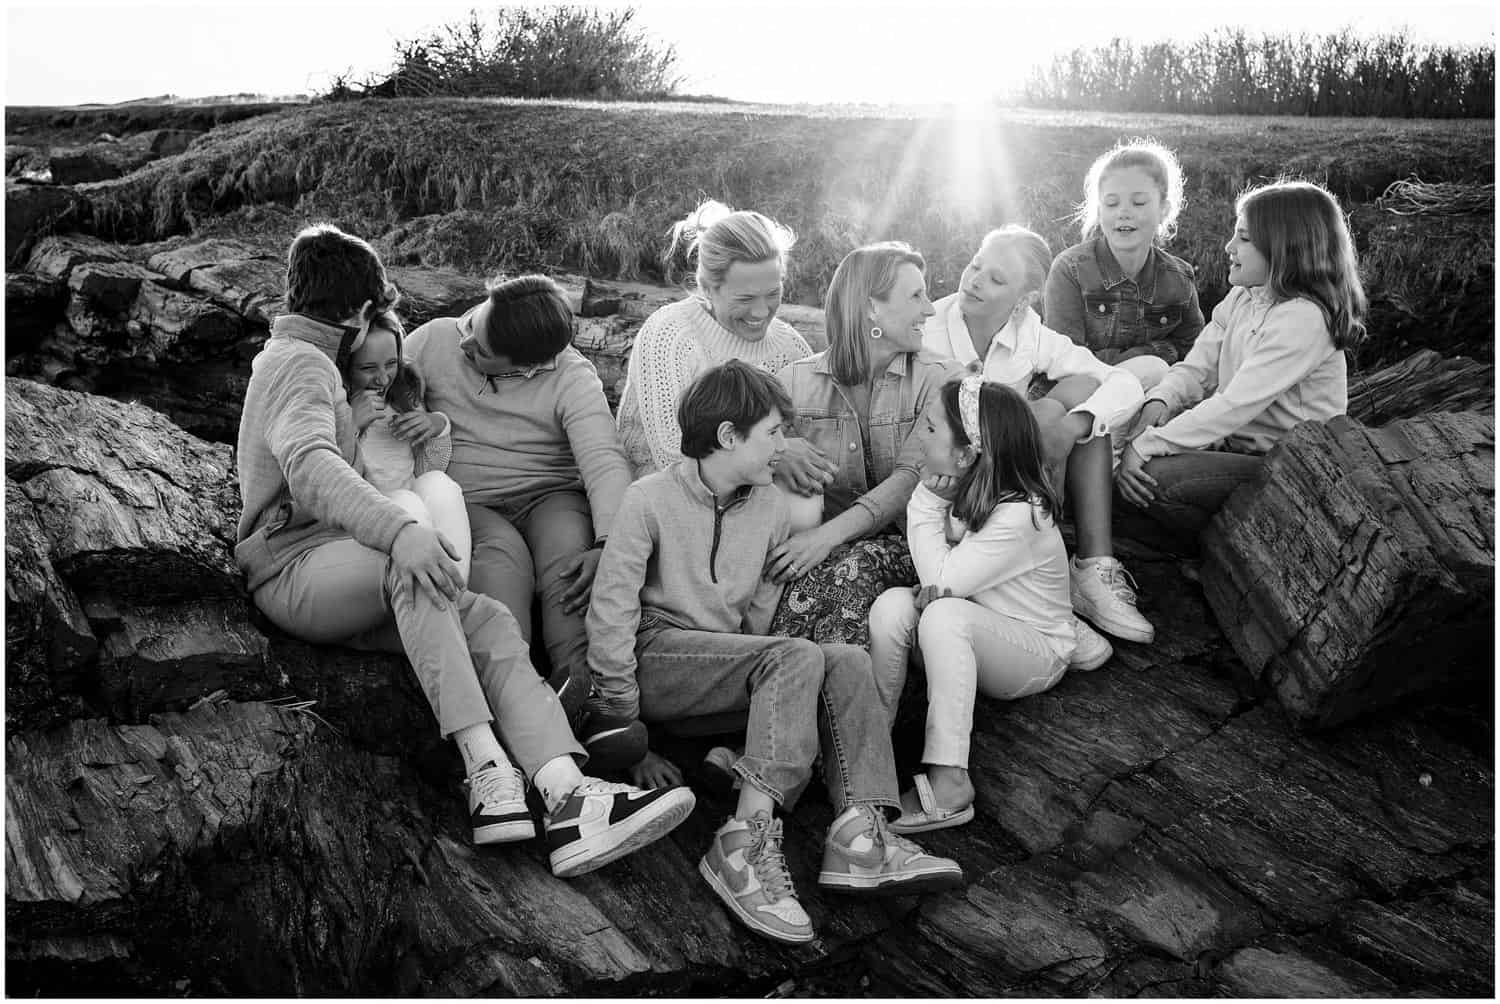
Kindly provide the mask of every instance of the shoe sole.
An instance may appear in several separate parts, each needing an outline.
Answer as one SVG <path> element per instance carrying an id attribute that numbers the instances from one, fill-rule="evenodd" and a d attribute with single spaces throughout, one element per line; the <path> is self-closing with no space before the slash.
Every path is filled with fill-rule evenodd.
<path id="1" fill-rule="evenodd" d="M 914 895 L 953 889 L 963 886 L 963 876 L 961 870 L 943 869 L 933 869 L 904 878 L 883 880 L 875 877 L 859 877 L 840 873 L 820 872 L 818 883 L 820 887 L 832 891 L 852 894 L 875 895 Z"/>
<path id="2" fill-rule="evenodd" d="M 687 788 L 678 788 L 628 818 L 601 832 L 575 841 L 561 851 L 553 851 L 549 858 L 554 875 L 560 878 L 571 878 L 591 872 L 659 839 L 683 822 L 691 813 L 696 803 L 694 794 Z"/>
<path id="3" fill-rule="evenodd" d="M 709 886 L 737 918 L 750 930 L 765 937 L 784 943 L 797 944 L 806 943 L 815 939 L 816 935 L 811 929 L 805 934 L 781 931 L 767 926 L 755 916 L 746 911 L 733 894 L 722 882 L 705 857 L 700 859 L 698 870 Z"/>
<path id="4" fill-rule="evenodd" d="M 536 827 L 531 818 L 506 821 L 473 828 L 473 843 L 478 846 L 523 841 L 533 839 L 536 835 Z"/>
<path id="5" fill-rule="evenodd" d="M 950 815 L 937 819 L 932 819 L 916 824 L 901 825 L 900 818 L 887 824 L 892 832 L 904 835 L 925 833 L 965 825 L 975 818 L 975 808 L 971 805 Z"/>
<path id="6" fill-rule="evenodd" d="M 1096 616 L 1091 612 L 1086 612 L 1078 607 L 1075 602 L 1074 611 L 1076 615 L 1089 622 L 1093 627 L 1102 632 L 1116 638 L 1137 643 L 1148 644 L 1154 641 L 1154 627 L 1144 630 L 1118 624 Z"/>
<path id="7" fill-rule="evenodd" d="M 1069 662 L 1068 670 L 1086 672 L 1096 670 L 1108 662 L 1115 655 L 1112 647 L 1106 646 L 1101 655 L 1090 660 L 1077 662 Z"/>

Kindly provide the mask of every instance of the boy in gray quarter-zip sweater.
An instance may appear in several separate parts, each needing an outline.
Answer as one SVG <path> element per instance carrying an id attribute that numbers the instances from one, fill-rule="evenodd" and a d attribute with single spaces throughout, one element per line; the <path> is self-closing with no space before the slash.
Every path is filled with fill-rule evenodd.
<path id="1" fill-rule="evenodd" d="M 793 415 L 790 403 L 776 378 L 736 359 L 699 375 L 677 405 L 684 461 L 634 483 L 624 496 L 600 562 L 587 620 L 595 715 L 620 721 L 666 721 L 734 711 L 748 712 L 744 754 L 732 766 L 743 781 L 735 813 L 717 832 L 699 871 L 732 912 L 756 933 L 786 942 L 810 941 L 815 933 L 794 892 L 781 850 L 781 822 L 773 817 L 777 805 L 790 807 L 808 782 L 815 756 L 822 750 L 827 787 L 838 814 L 828 832 L 819 885 L 847 892 L 911 892 L 960 884 L 963 876 L 956 863 L 929 855 L 887 828 L 887 813 L 900 811 L 888 723 L 875 687 L 869 656 L 864 648 L 765 635 L 781 590 L 764 577 L 766 557 L 789 533 L 788 503 L 771 481 L 785 447 L 782 424 Z"/>

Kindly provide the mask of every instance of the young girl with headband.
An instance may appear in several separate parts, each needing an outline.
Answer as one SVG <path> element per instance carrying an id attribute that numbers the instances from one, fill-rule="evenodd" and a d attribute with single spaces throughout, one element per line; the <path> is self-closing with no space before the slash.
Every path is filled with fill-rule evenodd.
<path id="1" fill-rule="evenodd" d="M 929 700 L 923 761 L 927 769 L 902 796 L 903 815 L 890 826 L 895 832 L 916 833 L 964 824 L 973 818 L 974 789 L 967 770 L 976 690 L 991 699 L 1016 699 L 1048 689 L 1064 675 L 1075 646 L 1067 554 L 1057 524 L 1061 505 L 1043 472 L 1041 432 L 1029 406 L 1016 391 L 972 373 L 948 384 L 918 425 L 926 476 L 907 507 L 907 536 L 920 585 L 883 592 L 870 612 L 872 662 L 881 699 L 892 718 L 905 680 L 913 632 L 925 661 Z"/>

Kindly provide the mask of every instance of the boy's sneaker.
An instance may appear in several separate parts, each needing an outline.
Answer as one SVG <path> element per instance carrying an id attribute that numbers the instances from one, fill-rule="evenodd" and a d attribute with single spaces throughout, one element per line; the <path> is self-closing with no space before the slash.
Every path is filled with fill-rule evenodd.
<path id="1" fill-rule="evenodd" d="M 1112 557 L 1092 558 L 1089 566 L 1079 566 L 1076 559 L 1070 562 L 1070 592 L 1073 610 L 1101 630 L 1118 638 L 1147 644 L 1154 640 L 1154 626 L 1135 609 L 1136 594 L 1134 581 L 1118 560 Z"/>
<path id="2" fill-rule="evenodd" d="M 1075 649 L 1069 660 L 1069 668 L 1078 671 L 1089 671 L 1099 668 L 1113 656 L 1113 648 L 1109 641 L 1078 617 L 1074 615 L 1073 622 L 1076 641 Z"/>
<path id="3" fill-rule="evenodd" d="M 565 667 L 557 670 L 546 681 L 555 693 L 571 728 L 577 736 L 580 732 L 585 713 L 584 706 L 586 701 L 592 692 L 592 679 L 586 676 L 573 677 Z"/>
<path id="4" fill-rule="evenodd" d="M 710 847 L 699 863 L 699 871 L 710 887 L 742 922 L 753 931 L 778 941 L 800 943 L 811 941 L 815 937 L 810 919 L 797 899 L 782 851 L 782 822 L 761 811 L 749 820 L 729 819 L 715 834 Z"/>
<path id="5" fill-rule="evenodd" d="M 645 789 L 587 778 L 565 798 L 557 811 L 547 816 L 545 828 L 553 874 L 565 879 L 587 873 L 638 849 L 665 835 L 688 817 L 695 805 L 694 793 L 684 787 Z"/>
<path id="6" fill-rule="evenodd" d="M 963 875 L 957 862 L 927 853 L 911 841 L 890 830 L 880 810 L 864 805 L 854 805 L 833 821 L 827 834 L 819 885 L 832 890 L 861 893 L 910 894 L 954 888 L 962 885 Z"/>
<path id="7" fill-rule="evenodd" d="M 584 711 L 577 735 L 588 754 L 590 767 L 611 770 L 625 770 L 640 762 L 648 752 L 648 730 L 639 719 L 615 717 L 596 711 Z"/>
<path id="8" fill-rule="evenodd" d="M 466 781 L 474 844 L 482 845 L 527 840 L 535 836 L 535 824 L 525 801 L 523 777 L 512 764 L 496 765 L 492 763 L 479 769 Z"/>

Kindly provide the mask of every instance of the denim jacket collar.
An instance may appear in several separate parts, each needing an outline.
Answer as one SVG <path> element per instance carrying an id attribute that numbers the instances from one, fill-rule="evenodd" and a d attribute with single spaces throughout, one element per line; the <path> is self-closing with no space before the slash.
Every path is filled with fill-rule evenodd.
<path id="1" fill-rule="evenodd" d="M 1095 238 L 1093 249 L 1096 262 L 1099 268 L 1106 289 L 1112 289 L 1129 280 L 1123 273 L 1122 269 L 1112 252 L 1105 237 L 1101 235 Z M 1141 301 L 1149 305 L 1153 303 L 1159 262 L 1156 260 L 1160 252 L 1154 244 L 1149 248 L 1148 255 L 1140 273 L 1142 284 L 1138 287 Z"/>
<path id="2" fill-rule="evenodd" d="M 884 376 L 900 378 L 905 376 L 909 365 L 909 359 L 917 353 L 911 352 L 903 352 L 897 354 L 888 365 Z M 813 372 L 828 377 L 832 379 L 831 367 L 828 351 L 819 354 L 813 367 Z"/>

